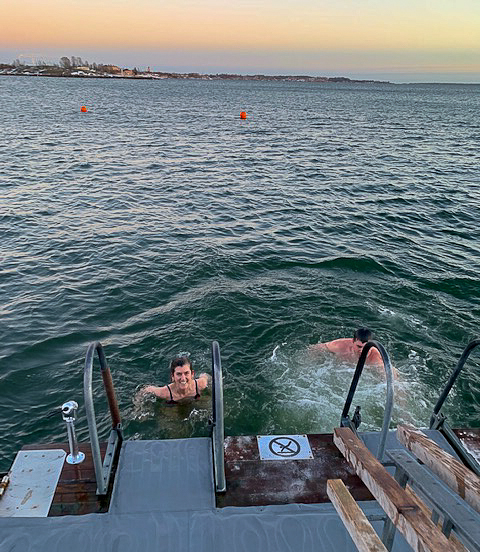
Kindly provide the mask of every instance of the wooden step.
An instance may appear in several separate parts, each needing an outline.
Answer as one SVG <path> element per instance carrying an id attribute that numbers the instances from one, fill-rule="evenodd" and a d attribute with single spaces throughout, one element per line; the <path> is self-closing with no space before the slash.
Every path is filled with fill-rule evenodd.
<path id="1" fill-rule="evenodd" d="M 363 512 L 357 504 L 355 500 L 341 480 L 340 479 L 327 481 L 327 492 L 330 499 L 348 531 L 359 552 L 388 552 Z"/>
<path id="2" fill-rule="evenodd" d="M 385 469 L 381 463 L 376 459 L 357 436 L 348 428 L 335 428 L 334 433 L 334 442 L 347 460 L 352 466 L 397 528 L 402 534 L 415 552 L 463 552 L 463 547 L 456 541 L 447 538 L 432 521 L 426 516 L 424 504 L 412 493 L 407 492 Z"/>
<path id="3" fill-rule="evenodd" d="M 469 429 L 455 428 L 451 430 L 457 435 L 457 436 L 468 453 L 480 464 L 480 428 Z"/>
<path id="4" fill-rule="evenodd" d="M 456 493 L 478 512 L 480 512 L 480 478 L 465 466 L 427 437 L 420 431 L 404 425 L 399 425 L 397 429 L 397 439 L 444 482 Z"/>

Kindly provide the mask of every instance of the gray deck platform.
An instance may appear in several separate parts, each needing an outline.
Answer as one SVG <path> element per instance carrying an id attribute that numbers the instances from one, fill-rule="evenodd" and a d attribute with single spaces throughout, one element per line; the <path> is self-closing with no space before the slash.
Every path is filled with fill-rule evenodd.
<path id="1" fill-rule="evenodd" d="M 114 514 L 149 512 L 180 512 L 212 510 L 215 505 L 211 445 L 210 438 L 155 441 L 127 441 L 122 448 L 109 513 Z"/>
<path id="2" fill-rule="evenodd" d="M 215 508 L 211 444 L 208 438 L 183 440 L 149 441 L 128 441 L 123 445 L 109 513 L 43 518 L 0 518 L 0 552 L 137 552 L 156 552 L 163 550 L 170 552 L 251 552 L 261 550 L 265 552 L 354 552 L 356 548 L 331 504 L 293 504 L 272 506 Z M 368 516 L 379 519 L 383 512 L 374 501 L 359 504 Z M 397 534 L 394 552 L 403 552 L 409 549 L 402 537 Z M 367 446 L 375 453 L 378 434 L 366 434 Z M 401 448 L 397 441 L 389 435 L 388 448 Z M 380 532 L 383 527 L 383 521 L 374 521 L 373 526 Z M 436 439 L 445 449 L 449 448 L 440 436 Z"/>

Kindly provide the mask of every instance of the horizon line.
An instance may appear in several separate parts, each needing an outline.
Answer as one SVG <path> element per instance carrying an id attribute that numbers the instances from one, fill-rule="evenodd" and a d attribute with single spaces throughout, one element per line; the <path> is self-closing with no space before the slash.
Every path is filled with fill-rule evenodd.
<path id="1" fill-rule="evenodd" d="M 171 74 L 178 75 L 197 74 L 201 76 L 216 76 L 220 75 L 248 77 L 260 76 L 267 77 L 289 77 L 319 79 L 344 79 L 352 81 L 358 81 L 391 84 L 408 84 L 417 85 L 421 84 L 430 85 L 438 84 L 449 85 L 479 85 L 480 81 L 455 81 L 449 80 L 421 81 L 401 80 L 402 73 L 391 73 L 382 77 L 383 74 L 366 76 L 345 76 L 345 74 L 335 73 L 331 77 L 324 74 L 320 74 L 282 73 L 268 73 L 241 71 L 230 72 L 223 70 L 215 72 L 202 72 L 199 70 L 154 70 L 150 69 L 150 73 Z M 101 63 L 93 62 L 88 65 L 113 66 L 117 67 L 122 70 L 131 70 L 130 68 L 118 65 L 114 63 Z M 43 67 L 61 67 L 58 62 L 46 61 L 41 60 L 45 64 Z M 24 60 L 20 60 L 23 67 L 42 67 L 41 65 L 31 63 Z M 12 62 L 0 61 L 0 64 L 15 67 L 15 60 Z M 403 73 L 408 76 L 410 80 L 413 76 L 411 71 Z M 134 67 L 141 73 L 147 72 L 147 69 L 138 69 L 135 64 Z M 417 73 L 425 78 L 425 73 Z M 145 67 L 150 68 L 149 63 Z"/>

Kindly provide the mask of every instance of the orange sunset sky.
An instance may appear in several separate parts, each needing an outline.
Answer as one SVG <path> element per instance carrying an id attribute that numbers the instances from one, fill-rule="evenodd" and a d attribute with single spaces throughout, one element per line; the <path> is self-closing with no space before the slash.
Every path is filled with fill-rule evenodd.
<path id="1" fill-rule="evenodd" d="M 115 64 L 126 67 L 151 68 L 155 70 L 178 71 L 283 74 L 303 74 L 385 79 L 400 82 L 480 82 L 480 0 L 334 0 L 237 0 L 233 1 L 211 0 L 61 0 L 2 0 L 0 7 L 0 62 L 9 62 L 18 58 L 28 63 L 32 60 L 57 61 L 62 56 L 79 56 L 91 62 Z"/>

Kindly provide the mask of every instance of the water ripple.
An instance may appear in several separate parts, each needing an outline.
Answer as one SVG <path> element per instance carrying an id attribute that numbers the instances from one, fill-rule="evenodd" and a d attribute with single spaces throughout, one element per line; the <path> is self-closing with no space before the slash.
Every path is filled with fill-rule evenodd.
<path id="1" fill-rule="evenodd" d="M 0 185 L 2 243 L 0 277 L 2 328 L 0 420 L 6 433 L 0 439 L 1 449 L 10 457 L 23 440 L 65 440 L 58 420 L 42 419 L 42 414 L 81 391 L 83 357 L 89 342 L 99 339 L 106 345 L 128 434 L 147 438 L 161 434 L 155 408 L 146 413 L 145 422 L 132 413 L 132 398 L 139 383 L 168 380 L 168 359 L 180 351 L 190 351 L 200 370 L 209 369 L 209 342 L 218 339 L 224 356 L 227 432 L 239 434 L 273 431 L 327 431 L 337 423 L 352 367 L 336 365 L 329 357 L 314 361 L 304 355 L 308 343 L 351 335 L 355 326 L 370 325 L 390 353 L 400 374 L 400 395 L 404 394 L 395 418 L 425 425 L 438 390 L 467 342 L 477 336 L 480 311 L 478 206 L 480 151 L 480 96 L 476 86 L 313 85 L 306 83 L 257 83 L 209 81 L 116 82 L 6 77 L 0 80 L 2 119 Z M 449 409 L 454 421 L 480 426 L 473 390 L 480 386 L 475 360 Z M 373 378 L 363 393 L 368 428 L 381 426 L 383 386 Z M 96 385 L 101 433 L 107 434 L 108 423 L 100 388 Z M 181 435 L 202 433 L 202 421 L 181 426 Z M 78 97 L 92 98 L 88 116 L 80 113 Z M 239 121 L 239 105 L 248 106 L 249 120 Z"/>

